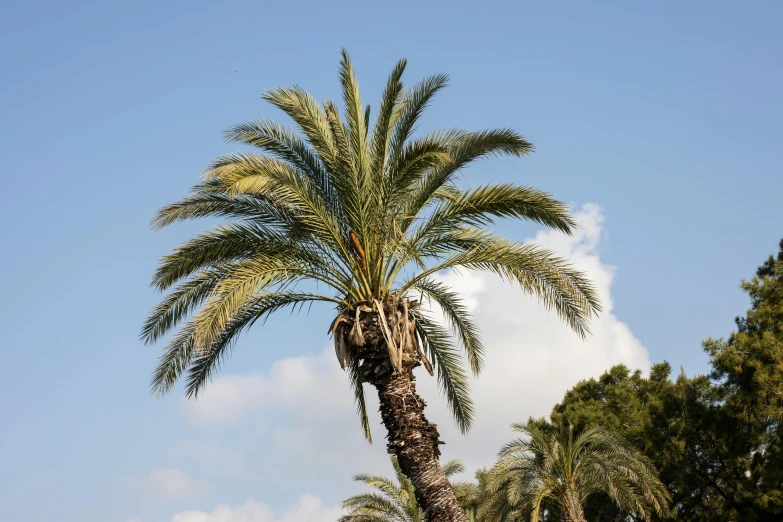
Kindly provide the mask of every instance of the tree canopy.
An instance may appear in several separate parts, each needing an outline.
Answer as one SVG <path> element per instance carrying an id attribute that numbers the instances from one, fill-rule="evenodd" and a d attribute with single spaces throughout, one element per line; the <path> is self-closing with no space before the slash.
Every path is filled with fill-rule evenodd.
<path id="1" fill-rule="evenodd" d="M 688 377 L 683 370 L 672 382 L 670 364 L 654 364 L 648 376 L 616 365 L 599 378 L 581 382 L 566 393 L 563 401 L 552 409 L 551 424 L 555 426 L 573 425 L 576 430 L 602 426 L 622 436 L 647 455 L 658 469 L 673 498 L 673 519 L 681 521 L 778 521 L 783 519 L 783 336 L 783 244 L 781 240 L 780 252 L 765 261 L 750 280 L 742 280 L 741 287 L 750 296 L 751 306 L 745 316 L 735 319 L 737 330 L 726 339 L 707 339 L 703 344 L 712 366 L 711 374 Z M 587 502 L 586 513 L 589 520 L 626 520 L 605 498 L 599 496 Z M 544 427 L 550 423 L 539 419 L 538 425 Z"/>

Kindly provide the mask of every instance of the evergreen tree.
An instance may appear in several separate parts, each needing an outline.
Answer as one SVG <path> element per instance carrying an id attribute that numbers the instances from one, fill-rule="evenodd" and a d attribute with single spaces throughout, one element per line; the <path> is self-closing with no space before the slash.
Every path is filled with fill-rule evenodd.
<path id="1" fill-rule="evenodd" d="M 670 380 L 671 368 L 668 363 L 654 364 L 648 378 L 623 366 L 615 366 L 598 379 L 592 379 L 578 383 L 551 412 L 551 424 L 558 426 L 572 425 L 578 430 L 599 426 L 612 430 L 633 444 L 655 464 L 672 496 L 673 518 L 679 521 L 730 521 L 769 522 L 783 520 L 783 244 L 781 240 L 779 253 L 765 261 L 752 279 L 740 283 L 751 299 L 751 308 L 744 317 L 736 319 L 737 329 L 728 339 L 708 339 L 703 343 L 713 369 L 709 376 L 687 377 L 683 371 L 674 381 Z M 605 496 L 596 495 L 585 504 L 585 515 L 588 520 L 621 521 L 627 519 Z M 539 419 L 536 424 L 543 429 L 550 423 Z"/>

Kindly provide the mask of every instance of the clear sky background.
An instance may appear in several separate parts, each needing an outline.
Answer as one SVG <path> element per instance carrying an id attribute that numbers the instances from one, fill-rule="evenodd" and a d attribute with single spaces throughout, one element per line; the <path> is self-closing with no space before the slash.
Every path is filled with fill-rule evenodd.
<path id="1" fill-rule="evenodd" d="M 284 313 L 245 338 L 203 402 L 186 405 L 179 389 L 163 401 L 149 397 L 147 380 L 160 348 L 142 346 L 137 336 L 146 311 L 158 298 L 147 284 L 159 256 L 207 224 L 188 224 L 154 234 L 146 226 L 155 209 L 182 196 L 213 157 L 235 149 L 221 140 L 221 130 L 246 119 L 281 116 L 258 98 L 263 89 L 299 83 L 320 99 L 338 99 L 337 64 L 343 45 L 353 54 L 366 102 L 375 105 L 386 76 L 398 58 L 408 58 L 407 82 L 438 71 L 451 74 L 451 86 L 438 97 L 420 129 L 514 127 L 537 146 L 530 159 L 485 162 L 470 171 L 466 182 L 515 181 L 547 190 L 573 206 L 583 227 L 574 239 L 539 233 L 536 240 L 571 257 L 594 276 L 609 307 L 590 342 L 581 343 L 528 300 L 488 279 L 469 275 L 453 283 L 469 295 L 489 345 L 487 375 L 472 384 L 481 413 L 472 436 L 458 438 L 433 387 L 428 402 L 448 442 L 446 457 L 462 457 L 469 466 L 488 464 L 512 422 L 547 413 L 567 388 L 620 362 L 644 369 L 664 359 L 692 374 L 709 370 L 700 340 L 727 335 L 749 303 L 737 286 L 775 249 L 783 233 L 781 147 L 783 143 L 783 39 L 780 2 L 609 2 L 539 3 L 505 2 L 179 2 L 4 2 L 0 3 L 0 197 L 2 298 L 0 302 L 0 520 L 12 522 L 260 522 L 335 519 L 338 501 L 357 490 L 349 476 L 360 471 L 389 472 L 380 426 L 373 446 L 362 443 L 345 379 L 328 353 L 328 308 L 293 318 Z M 504 226 L 501 230 L 518 239 L 535 238 L 538 229 Z"/>

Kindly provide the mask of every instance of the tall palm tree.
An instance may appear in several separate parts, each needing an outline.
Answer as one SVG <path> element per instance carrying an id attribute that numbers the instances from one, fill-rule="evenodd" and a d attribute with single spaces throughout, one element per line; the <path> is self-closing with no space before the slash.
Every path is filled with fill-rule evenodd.
<path id="1" fill-rule="evenodd" d="M 538 522 L 545 502 L 553 504 L 560 513 L 560 520 L 568 522 L 585 522 L 583 504 L 590 495 L 601 492 L 606 493 L 622 510 L 648 521 L 653 513 L 663 517 L 668 511 L 669 494 L 657 476 L 657 472 L 649 459 L 619 437 L 601 428 L 589 429 L 575 436 L 571 428 L 556 428 L 550 432 L 529 423 L 513 425 L 513 429 L 527 437 L 511 441 L 502 448 L 498 462 L 489 473 L 488 493 L 491 500 L 480 509 L 484 521 L 500 520 L 502 515 L 513 510 L 529 513 L 531 522 Z"/>
<path id="2" fill-rule="evenodd" d="M 349 512 L 340 518 L 338 522 L 424 522 L 429 520 L 415 498 L 415 488 L 412 482 L 402 471 L 396 457 L 391 456 L 391 461 L 394 469 L 397 482 L 380 476 L 361 474 L 355 476 L 354 480 L 365 484 L 369 488 L 375 489 L 377 492 L 366 492 L 350 497 L 343 502 L 341 506 Z M 464 470 L 462 464 L 457 460 L 450 460 L 441 468 L 447 478 Z"/>
<path id="3" fill-rule="evenodd" d="M 575 225 L 566 206 L 536 188 L 488 183 L 468 191 L 457 186 L 456 177 L 476 160 L 501 155 L 523 156 L 533 151 L 530 143 L 509 129 L 472 132 L 455 129 L 415 136 L 416 123 L 434 95 L 446 85 L 446 75 L 433 75 L 405 91 L 401 79 L 406 62 L 398 61 L 389 78 L 372 125 L 370 109 L 362 104 L 352 62 L 343 50 L 339 71 L 345 109 L 342 118 L 331 100 L 319 105 L 302 87 L 272 89 L 261 96 L 295 121 L 301 135 L 267 119 L 237 125 L 226 133 L 227 140 L 257 147 L 262 154 L 237 153 L 216 159 L 187 197 L 158 211 L 151 224 L 156 229 L 193 218 L 218 217 L 227 222 L 189 240 L 161 259 L 152 286 L 168 293 L 151 312 L 143 328 L 142 339 L 151 344 L 184 321 L 165 348 L 152 379 L 152 390 L 163 395 L 186 373 L 186 396 L 196 397 L 217 370 L 239 333 L 278 310 L 321 301 L 334 306 L 336 316 L 327 330 L 333 337 L 337 359 L 349 376 L 365 436 L 371 438 L 362 383 L 376 387 L 390 450 L 415 485 L 416 495 L 431 521 L 465 520 L 439 462 L 439 431 L 423 416 L 424 403 L 416 392 L 413 368 L 422 364 L 431 375 L 435 373 L 461 431 L 469 430 L 473 413 L 466 377 L 452 339 L 464 350 L 474 375 L 482 369 L 483 348 L 477 330 L 459 296 L 436 278 L 440 271 L 459 268 L 488 271 L 502 276 L 556 311 L 579 335 L 586 335 L 589 318 L 600 309 L 592 284 L 565 261 L 542 249 L 503 238 L 485 227 L 498 218 L 529 220 L 570 234 Z M 436 304 L 450 323 L 445 328 L 424 309 L 422 300 Z"/>

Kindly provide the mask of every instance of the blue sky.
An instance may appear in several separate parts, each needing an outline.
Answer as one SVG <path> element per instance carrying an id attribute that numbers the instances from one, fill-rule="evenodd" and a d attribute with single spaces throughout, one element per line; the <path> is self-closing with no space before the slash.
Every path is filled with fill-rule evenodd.
<path id="1" fill-rule="evenodd" d="M 693 374 L 708 370 L 700 340 L 728 334 L 748 302 L 737 286 L 776 246 L 783 233 L 781 151 L 783 137 L 781 5 L 775 2 L 603 2 L 537 5 L 515 2 L 281 3 L 203 2 L 58 3 L 4 1 L 0 6 L 0 123 L 3 298 L 0 302 L 4 375 L 0 386 L 0 519 L 14 521 L 212 522 L 224 503 L 232 520 L 265 521 L 333 516 L 332 506 L 354 490 L 348 477 L 361 469 L 385 471 L 382 442 L 367 448 L 360 440 L 348 397 L 332 417 L 311 415 L 296 378 L 307 375 L 331 384 L 332 370 L 321 358 L 330 311 L 318 309 L 303 317 L 279 316 L 240 343 L 212 400 L 204 406 L 183 404 L 179 390 L 164 400 L 150 398 L 147 386 L 159 347 L 143 347 L 136 338 L 146 311 L 158 299 L 147 284 L 159 256 L 205 225 L 193 223 L 154 234 L 146 226 L 155 209 L 183 195 L 212 157 L 234 149 L 221 140 L 221 130 L 245 119 L 280 116 L 258 98 L 263 89 L 299 83 L 320 99 L 339 99 L 336 69 L 341 46 L 352 52 L 365 100 L 373 105 L 395 60 L 408 58 L 408 83 L 434 72 L 448 72 L 452 84 L 435 102 L 421 128 L 459 126 L 472 129 L 511 126 L 537 145 L 532 158 L 482 163 L 470 171 L 466 182 L 515 181 L 548 190 L 580 211 L 586 234 L 570 243 L 544 235 L 540 241 L 578 257 L 604 284 L 604 295 L 614 303 L 603 333 L 583 348 L 593 362 L 576 371 L 545 362 L 555 382 L 538 404 L 525 399 L 537 393 L 529 386 L 486 420 L 499 426 L 547 411 L 566 388 L 616 362 L 645 364 L 665 359 Z M 488 323 L 497 339 L 545 347 L 565 328 L 554 323 L 517 332 L 512 322 Z M 471 280 L 463 287 L 475 296 L 478 314 L 511 297 L 489 280 Z M 469 439 L 455 444 L 478 463 L 497 449 Z M 504 227 L 505 232 L 519 240 L 536 236 L 536 227 Z M 330 452 L 342 457 L 308 466 Z"/>

